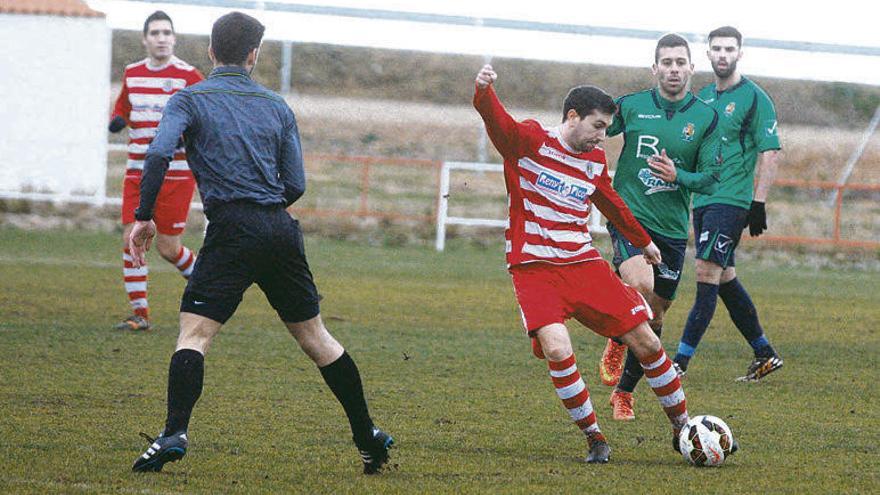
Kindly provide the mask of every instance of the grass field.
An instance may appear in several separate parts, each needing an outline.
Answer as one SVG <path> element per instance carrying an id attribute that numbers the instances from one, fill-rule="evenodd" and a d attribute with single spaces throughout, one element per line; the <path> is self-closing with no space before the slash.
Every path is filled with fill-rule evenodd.
<path id="1" fill-rule="evenodd" d="M 774 267 L 757 263 L 740 267 L 741 280 L 750 288 L 770 337 L 785 357 L 785 369 L 759 384 L 735 384 L 751 355 L 721 306 L 685 381 L 691 413 L 715 413 L 729 422 L 743 449 L 719 469 L 691 469 L 669 448 L 669 428 L 650 390 L 643 385 L 636 391 L 638 420 L 623 425 L 612 421 L 607 403 L 610 390 L 599 383 L 594 369 L 604 341 L 573 323 L 575 347 L 604 430 L 614 449 L 612 465 L 584 465 L 584 442 L 556 398 L 544 364 L 529 355 L 499 244 L 489 250 L 454 242 L 442 256 L 419 246 L 395 249 L 316 239 L 307 242 L 312 267 L 324 296 L 323 313 L 329 327 L 359 363 L 376 422 L 397 437 L 392 470 L 380 477 L 363 478 L 344 416 L 310 362 L 295 346 L 257 289 L 250 290 L 238 312 L 215 342 L 206 362 L 205 391 L 194 413 L 188 457 L 157 475 L 133 475 L 129 466 L 146 446 L 138 431 L 155 434 L 164 418 L 165 374 L 176 337 L 176 306 L 184 284 L 168 265 L 156 263 L 151 272 L 151 305 L 157 330 L 139 334 L 113 332 L 110 327 L 128 311 L 120 278 L 117 235 L 93 233 L 0 229 L 0 441 L 4 461 L 0 476 L 2 493 L 488 493 L 877 493 L 880 428 L 877 356 L 880 352 L 880 278 L 874 273 Z M 666 347 L 673 350 L 693 297 L 693 270 L 689 264 L 679 298 L 667 318 Z"/>

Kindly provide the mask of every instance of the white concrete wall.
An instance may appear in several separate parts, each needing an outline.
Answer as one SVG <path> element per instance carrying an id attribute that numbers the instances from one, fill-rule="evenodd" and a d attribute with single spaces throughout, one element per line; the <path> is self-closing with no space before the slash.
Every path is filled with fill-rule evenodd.
<path id="1" fill-rule="evenodd" d="M 66 194 L 104 195 L 106 178 L 108 105 L 110 86 L 110 53 L 111 33 L 104 18 L 69 18 L 50 16 L 13 15 L 0 14 L 0 139 L 0 191 L 48 192 Z"/>

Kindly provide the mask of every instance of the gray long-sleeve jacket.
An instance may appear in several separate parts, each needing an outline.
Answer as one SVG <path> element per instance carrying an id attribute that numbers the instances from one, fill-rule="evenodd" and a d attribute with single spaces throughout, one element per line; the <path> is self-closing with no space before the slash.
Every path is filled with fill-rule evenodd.
<path id="1" fill-rule="evenodd" d="M 157 133 L 148 150 L 141 182 L 141 201 L 135 216 L 139 220 L 149 220 L 168 165 L 182 135 L 185 141 L 189 165 L 196 179 L 206 214 L 210 220 L 212 206 L 233 201 L 247 201 L 262 205 L 278 204 L 288 206 L 301 197 L 305 190 L 305 176 L 297 124 L 293 112 L 281 97 L 253 81 L 242 66 L 216 67 L 205 81 L 177 92 L 167 103 Z"/>

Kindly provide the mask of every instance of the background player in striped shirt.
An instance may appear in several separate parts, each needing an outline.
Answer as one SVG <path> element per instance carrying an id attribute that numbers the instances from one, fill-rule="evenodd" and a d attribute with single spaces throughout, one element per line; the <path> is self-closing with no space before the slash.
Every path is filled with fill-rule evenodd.
<path id="1" fill-rule="evenodd" d="M 724 160 L 720 186 L 713 194 L 695 194 L 693 207 L 696 259 L 697 296 L 687 321 L 675 359 L 682 370 L 686 369 L 714 314 L 718 296 L 722 299 L 735 325 L 753 349 L 754 358 L 741 381 L 755 381 L 782 367 L 783 361 L 767 339 L 759 322 L 756 307 L 736 276 L 735 254 L 743 229 L 748 226 L 752 236 L 760 235 L 767 227 L 764 204 L 777 171 L 778 152 L 781 148 L 777 127 L 776 113 L 770 97 L 755 83 L 738 72 L 737 63 L 741 57 L 742 36 L 736 28 L 725 26 L 710 32 L 708 56 L 714 70 L 715 82 L 700 90 L 699 97 L 715 108 L 719 115 L 719 129 L 725 141 Z M 758 181 L 755 187 L 756 162 L 758 166 Z"/>
<path id="2" fill-rule="evenodd" d="M 656 84 L 653 88 L 621 97 L 618 101 L 618 112 L 608 134 L 612 136 L 622 133 L 624 141 L 613 182 L 615 188 L 661 251 L 663 262 L 650 269 L 642 259 L 642 251 L 622 234 L 616 222 L 611 218 L 608 227 L 613 242 L 614 254 L 613 262 L 624 282 L 634 287 L 647 298 L 654 315 L 650 325 L 659 337 L 662 331 L 663 318 L 675 297 L 683 266 L 688 236 L 691 193 L 695 191 L 712 192 L 717 186 L 722 162 L 716 112 L 689 92 L 690 78 L 693 72 L 689 47 L 685 39 L 675 34 L 667 34 L 657 41 L 653 68 Z M 643 373 L 637 356 L 629 352 L 622 371 L 620 365 L 624 351 L 623 344 L 609 340 L 599 370 L 603 383 L 617 386 L 611 397 L 614 419 L 634 420 L 632 393 Z"/>
<path id="3" fill-rule="evenodd" d="M 650 308 L 637 291 L 621 282 L 591 243 L 588 222 L 592 202 L 619 226 L 621 232 L 644 251 L 644 259 L 649 263 L 661 262 L 659 250 L 612 187 L 601 145 L 616 108 L 612 98 L 598 88 L 586 85 L 573 88 L 564 101 L 562 125 L 547 129 L 534 120 L 514 121 L 495 95 L 493 84 L 498 76 L 487 64 L 477 75 L 473 104 L 484 120 L 489 137 L 504 159 L 504 173 L 509 205 L 509 223 L 506 233 L 507 261 L 526 331 L 532 339 L 533 351 L 538 358 L 546 358 L 554 387 L 572 419 L 586 436 L 589 450 L 587 463 L 609 462 L 610 449 L 598 426 L 588 390 L 578 370 L 569 334 L 563 322 L 573 317 L 600 335 L 621 338 L 637 356 L 673 427 L 673 446 L 678 451 L 678 433 L 688 418 L 685 396 L 676 370 L 649 326 Z"/>
<path id="4" fill-rule="evenodd" d="M 123 184 L 123 202 L 122 206 L 124 282 L 133 314 L 117 325 L 116 329 L 146 330 L 150 328 L 147 292 L 148 269 L 146 265 L 139 268 L 133 266 L 128 241 L 140 197 L 139 189 L 145 154 L 155 134 L 165 106 L 171 95 L 184 87 L 193 85 L 204 79 L 198 70 L 174 56 L 175 36 L 172 20 L 164 11 L 156 11 L 145 20 L 143 31 L 143 43 L 149 56 L 145 59 L 127 66 L 122 77 L 122 88 L 111 116 L 109 130 L 115 133 L 130 126 L 127 166 Z M 188 166 L 181 140 L 167 174 L 157 201 L 155 215 L 158 231 L 156 246 L 161 256 L 176 267 L 184 278 L 188 278 L 194 265 L 195 253 L 181 244 L 181 236 L 184 231 L 195 186 L 195 182 Z"/>

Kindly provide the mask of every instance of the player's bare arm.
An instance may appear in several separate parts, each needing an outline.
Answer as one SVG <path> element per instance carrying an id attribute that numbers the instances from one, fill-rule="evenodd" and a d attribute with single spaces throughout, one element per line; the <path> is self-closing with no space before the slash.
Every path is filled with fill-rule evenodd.
<path id="1" fill-rule="evenodd" d="M 779 150 L 768 150 L 759 155 L 757 166 L 757 183 L 753 199 L 748 216 L 749 232 L 751 237 L 755 237 L 761 235 L 767 228 L 767 223 L 765 205 L 769 190 L 776 176 L 778 169 Z"/>

